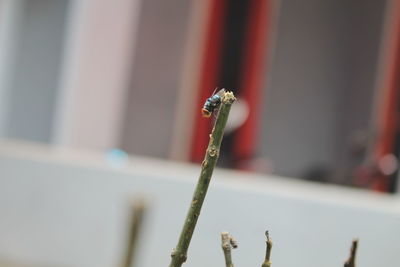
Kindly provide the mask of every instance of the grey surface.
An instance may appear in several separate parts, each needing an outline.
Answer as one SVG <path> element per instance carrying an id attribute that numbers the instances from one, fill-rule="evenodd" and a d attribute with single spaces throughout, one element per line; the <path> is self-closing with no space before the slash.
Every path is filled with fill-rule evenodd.
<path id="1" fill-rule="evenodd" d="M 64 34 L 64 26 L 68 0 L 42 0 L 28 1 L 21 1 L 20 11 L 20 22 L 15 30 L 16 34 L 16 47 L 11 48 L 15 51 L 7 67 L 10 68 L 7 79 L 9 79 L 7 90 L 8 111 L 4 111 L 6 115 L 4 130 L 4 136 L 11 138 L 18 138 L 37 141 L 50 142 L 53 119 L 55 99 L 58 90 L 60 62 L 62 54 L 62 46 Z"/>
<path id="2" fill-rule="evenodd" d="M 56 266 L 77 266 L 88 267 L 117 266 L 123 252 L 129 200 L 139 192 L 146 195 L 152 204 L 144 233 L 139 267 L 168 266 L 171 249 L 175 247 L 200 166 L 177 164 L 134 157 L 126 166 L 114 169 L 108 165 L 104 155 L 88 156 L 81 152 L 67 153 L 48 149 L 12 146 L 0 143 L 0 257 L 28 262 L 50 263 Z M 220 231 L 230 231 L 239 241 L 239 249 L 234 251 L 234 261 L 237 266 L 260 266 L 264 256 L 264 230 L 269 229 L 274 242 L 272 261 L 275 266 L 317 266 L 332 267 L 341 266 L 346 258 L 352 238 L 359 237 L 361 241 L 357 260 L 359 266 L 368 267 L 382 266 L 389 267 L 399 266 L 398 252 L 400 248 L 398 241 L 400 217 L 400 202 L 399 198 L 331 186 L 326 186 L 268 176 L 262 176 L 218 170 L 215 174 L 189 250 L 187 266 L 223 266 L 223 256 L 220 246 Z"/>
<path id="3" fill-rule="evenodd" d="M 0 67 L 0 136 L 5 136 L 8 109 L 9 103 L 9 85 L 10 81 L 9 77 L 14 65 L 13 58 L 14 60 L 16 52 L 18 30 L 21 26 L 21 11 L 22 0 L 4 0 L 0 2 Z"/>
<path id="4" fill-rule="evenodd" d="M 373 93 L 376 75 L 378 54 L 383 24 L 383 18 L 386 1 L 364 0 L 345 1 L 327 0 L 311 0 L 305 1 L 281 0 L 274 51 L 269 57 L 272 61 L 266 77 L 267 81 L 263 111 L 262 137 L 260 141 L 259 154 L 272 160 L 277 173 L 297 177 L 304 174 L 309 169 L 316 166 L 325 166 L 339 170 L 350 168 L 359 163 L 350 157 L 349 139 L 360 131 L 369 132 Z"/>
<path id="5" fill-rule="evenodd" d="M 142 2 L 141 12 L 131 82 L 125 115 L 124 126 L 122 136 L 121 147 L 128 152 L 160 157 L 168 157 L 176 107 L 178 90 L 180 83 L 184 53 L 183 53 L 188 24 L 191 1 L 177 0 L 169 1 L 147 0 Z"/>

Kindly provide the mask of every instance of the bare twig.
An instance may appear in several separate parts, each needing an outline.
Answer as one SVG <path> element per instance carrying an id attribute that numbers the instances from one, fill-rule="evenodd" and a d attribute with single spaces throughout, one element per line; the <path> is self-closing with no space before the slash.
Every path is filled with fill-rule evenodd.
<path id="1" fill-rule="evenodd" d="M 231 249 L 232 248 L 237 248 L 237 241 L 231 236 L 230 236 L 228 232 L 222 232 L 221 235 L 221 240 L 222 244 L 221 245 L 224 253 L 226 265 L 226 267 L 234 267 L 232 260 Z"/>
<path id="2" fill-rule="evenodd" d="M 269 267 L 271 266 L 270 255 L 271 257 L 271 252 L 273 244 L 272 241 L 269 236 L 269 232 L 267 231 L 265 232 L 266 238 L 266 254 L 265 259 L 262 265 L 262 267 Z"/>
<path id="3" fill-rule="evenodd" d="M 205 158 L 202 163 L 202 169 L 192 200 L 191 204 L 180 235 L 178 243 L 171 255 L 171 260 L 170 267 L 179 267 L 186 261 L 188 248 L 203 204 L 208 188 L 214 168 L 218 159 L 221 142 L 231 106 L 236 99 L 235 98 L 232 92 L 224 92 L 216 121 L 210 137 L 208 148 L 207 147 Z"/>
<path id="4" fill-rule="evenodd" d="M 355 261 L 357 249 L 358 243 L 358 239 L 356 239 L 352 241 L 352 247 L 351 247 L 349 259 L 345 262 L 344 267 L 355 267 Z"/>
<path id="5" fill-rule="evenodd" d="M 122 266 L 125 267 L 130 267 L 134 266 L 137 244 L 138 237 L 142 228 L 143 219 L 147 206 L 143 199 L 138 199 L 133 202 L 131 212 L 131 218 L 129 236 L 123 263 Z"/>

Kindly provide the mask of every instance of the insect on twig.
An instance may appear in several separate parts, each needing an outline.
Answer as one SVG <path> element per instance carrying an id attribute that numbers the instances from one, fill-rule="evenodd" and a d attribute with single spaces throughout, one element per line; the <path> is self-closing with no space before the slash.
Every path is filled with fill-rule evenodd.
<path id="1" fill-rule="evenodd" d="M 201 111 L 203 116 L 204 117 L 209 118 L 214 111 L 218 110 L 222 100 L 222 96 L 224 95 L 225 91 L 225 89 L 223 89 L 219 90 L 215 95 L 216 88 L 213 93 L 213 95 L 206 100 L 203 107 Z"/>

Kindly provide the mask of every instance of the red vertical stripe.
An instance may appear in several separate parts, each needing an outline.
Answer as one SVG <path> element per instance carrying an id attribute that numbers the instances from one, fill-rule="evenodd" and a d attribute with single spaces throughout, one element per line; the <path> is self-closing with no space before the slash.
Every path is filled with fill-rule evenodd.
<path id="1" fill-rule="evenodd" d="M 383 96 L 383 100 L 380 107 L 379 127 L 378 132 L 378 138 L 375 149 L 375 160 L 378 161 L 384 155 L 394 152 L 395 139 L 396 133 L 399 129 L 399 115 L 397 109 L 397 105 L 399 105 L 400 93 L 400 14 L 400 1 L 394 1 L 394 10 L 392 14 L 393 18 L 393 22 L 391 34 L 391 42 L 388 46 L 392 49 L 387 57 L 388 67 L 386 78 L 381 89 Z M 389 182 L 388 178 L 382 174 L 380 178 L 373 184 L 372 188 L 381 191 L 388 191 Z"/>
<path id="2" fill-rule="evenodd" d="M 208 0 L 210 2 L 210 15 L 206 32 L 204 53 L 201 71 L 199 87 L 199 97 L 197 103 L 197 109 L 198 111 L 195 115 L 195 128 L 192 141 L 191 161 L 200 162 L 203 160 L 204 154 L 208 141 L 208 136 L 211 126 L 211 119 L 202 118 L 200 114 L 201 107 L 203 106 L 204 102 L 212 93 L 216 85 L 220 62 L 219 62 L 223 36 L 222 32 L 223 28 L 225 0 Z"/>
<path id="3" fill-rule="evenodd" d="M 395 53 L 394 54 L 395 61 L 390 72 L 390 81 L 386 91 L 385 97 L 383 105 L 383 112 L 381 120 L 382 122 L 382 127 L 378 145 L 376 150 L 378 156 L 382 156 L 393 151 L 395 135 L 397 129 L 397 125 L 399 120 L 397 112 L 396 107 L 398 103 L 399 96 L 399 92 L 400 58 L 400 32 L 398 32 L 396 40 L 397 44 Z"/>
<path id="4" fill-rule="evenodd" d="M 249 106 L 249 116 L 245 123 L 238 129 L 235 135 L 235 139 L 234 154 L 236 159 L 242 160 L 246 160 L 255 155 L 257 135 L 261 108 L 262 82 L 265 71 L 263 67 L 264 65 L 267 40 L 267 35 L 270 24 L 271 4 L 270 0 L 252 0 L 249 19 L 246 41 L 246 46 L 244 56 L 243 77 L 241 81 L 242 94 L 239 97 L 245 99 Z"/>

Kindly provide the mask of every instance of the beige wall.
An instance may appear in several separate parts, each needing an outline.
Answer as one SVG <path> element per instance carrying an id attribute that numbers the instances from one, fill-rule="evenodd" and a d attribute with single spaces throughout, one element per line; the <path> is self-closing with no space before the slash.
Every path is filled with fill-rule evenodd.
<path id="1" fill-rule="evenodd" d="M 173 131 L 175 124 L 175 113 L 181 80 L 184 52 L 188 32 L 189 16 L 192 1 L 180 0 L 165 1 L 155 0 L 145 0 L 142 5 L 135 58 L 125 113 L 121 145 L 127 152 L 160 157 L 169 157 Z"/>
<path id="2" fill-rule="evenodd" d="M 54 140 L 56 144 L 97 149 L 111 148 L 118 145 L 127 89 L 135 50 L 137 22 L 139 17 L 140 0 L 126 0 L 108 1 L 87 0 L 83 1 L 73 1 L 70 12 L 67 43 L 63 65 L 63 75 L 60 86 L 62 91 L 58 98 L 55 134 Z"/>

